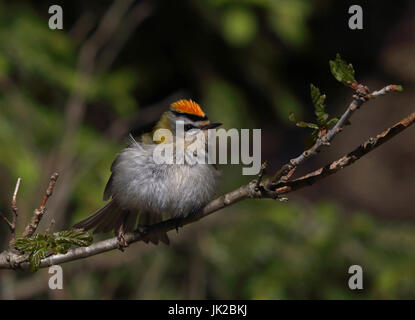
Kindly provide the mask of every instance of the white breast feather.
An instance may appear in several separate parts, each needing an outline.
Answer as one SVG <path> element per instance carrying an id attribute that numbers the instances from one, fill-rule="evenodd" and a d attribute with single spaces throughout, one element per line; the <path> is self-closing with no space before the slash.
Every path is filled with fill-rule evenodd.
<path id="1" fill-rule="evenodd" d="M 204 207 L 215 195 L 219 173 L 212 165 L 204 164 L 197 164 L 192 166 L 187 164 L 156 164 L 153 159 L 153 151 L 156 145 L 139 144 L 137 143 L 122 151 L 113 170 L 113 178 L 111 189 L 113 196 L 124 209 L 144 211 L 162 215 L 166 218 L 173 217 L 183 217 Z"/>

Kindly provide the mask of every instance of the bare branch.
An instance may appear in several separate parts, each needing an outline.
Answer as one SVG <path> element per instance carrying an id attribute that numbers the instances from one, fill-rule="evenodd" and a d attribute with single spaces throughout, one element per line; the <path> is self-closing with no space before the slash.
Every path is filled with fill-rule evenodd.
<path id="1" fill-rule="evenodd" d="M 17 180 L 15 188 L 13 195 L 12 202 L 12 208 L 13 212 L 17 211 L 18 210 L 16 206 L 17 198 L 17 194 L 20 186 L 21 180 L 20 176 Z"/>
<path id="2" fill-rule="evenodd" d="M 0 211 L 0 216 L 8 226 L 11 230 L 12 228 L 12 224 L 6 216 L 1 212 Z"/>
<path id="3" fill-rule="evenodd" d="M 11 208 L 13 216 L 12 217 L 12 221 L 9 220 L 4 214 L 0 212 L 0 215 L 4 221 L 5 221 L 9 228 L 11 233 L 11 238 L 9 243 L 10 247 L 13 247 L 15 240 L 15 232 L 18 213 L 17 202 L 17 194 L 20 186 L 21 180 L 20 176 L 17 180 L 13 195 L 11 204 Z"/>
<path id="4" fill-rule="evenodd" d="M 13 195 L 11 207 L 13 214 L 13 216 L 11 226 L 11 235 L 10 246 L 13 246 L 15 239 L 15 233 L 17 218 L 18 214 L 17 201 L 17 195 L 20 185 L 21 179 L 20 176 L 17 180 L 15 188 Z"/>
<path id="5" fill-rule="evenodd" d="M 52 194 L 55 184 L 59 175 L 55 172 L 50 178 L 49 186 L 48 187 L 46 191 L 41 204 L 40 207 L 34 210 L 33 216 L 30 222 L 26 227 L 22 235 L 22 237 L 31 237 L 36 231 L 41 220 L 43 216 L 46 211 L 46 203 L 48 199 Z"/>
<path id="6" fill-rule="evenodd" d="M 262 182 L 263 176 L 265 173 L 266 168 L 267 166 L 267 162 L 263 162 L 261 166 L 260 173 L 259 171 L 257 182 L 256 180 L 255 190 L 258 191 L 260 190 L 261 182 Z"/>
<path id="7" fill-rule="evenodd" d="M 398 123 L 379 134 L 374 138 L 370 138 L 365 142 L 351 152 L 335 161 L 321 168 L 294 180 L 288 182 L 277 184 L 273 187 L 277 194 L 285 194 L 313 184 L 321 179 L 333 174 L 342 169 L 352 164 L 363 156 L 389 140 L 410 126 L 415 122 L 415 112 L 409 115 Z"/>
<path id="8" fill-rule="evenodd" d="M 368 97 L 369 98 L 375 98 L 386 94 L 390 92 L 399 92 L 403 90 L 401 85 L 388 85 L 380 90 L 372 92 Z"/>
<path id="9" fill-rule="evenodd" d="M 85 39 L 88 35 L 94 26 L 96 22 L 97 18 L 92 12 L 87 12 L 83 14 L 82 14 L 80 18 L 77 20 L 72 28 L 69 32 L 69 35 L 75 44 L 81 44 Z"/>
<path id="10" fill-rule="evenodd" d="M 379 146 L 385 143 L 398 134 L 407 128 L 415 122 L 415 111 L 390 128 L 377 135 L 376 138 L 371 138 L 348 154 L 324 167 L 310 173 L 300 178 L 290 181 L 274 185 L 275 195 L 279 195 L 286 194 L 305 187 L 309 186 L 322 179 L 353 163 Z M 230 205 L 248 198 L 274 198 L 268 193 L 263 193 L 261 190 L 257 191 L 257 181 L 254 180 L 247 184 L 212 201 L 202 209 L 199 213 L 180 219 L 170 219 L 149 227 L 144 233 L 136 231 L 125 235 L 125 239 L 129 244 L 135 242 L 145 239 L 150 235 L 168 232 L 169 231 L 197 221 L 213 213 Z M 53 255 L 46 258 L 41 261 L 41 267 L 47 267 L 54 265 L 85 258 L 115 249 L 118 249 L 118 243 L 117 236 L 109 239 L 97 242 L 87 247 L 80 247 L 69 250 L 66 254 Z M 12 255 L 7 251 L 0 253 L 0 269 L 10 269 L 12 265 L 16 265 L 11 261 L 19 256 Z M 19 264 L 19 268 L 26 269 L 30 267 L 27 261 Z"/>
<path id="11" fill-rule="evenodd" d="M 118 54 L 130 36 L 141 23 L 147 18 L 151 15 L 154 10 L 153 5 L 148 2 L 141 2 L 129 10 L 129 12 L 123 20 L 123 25 L 121 25 L 122 30 L 118 34 L 116 38 L 110 43 L 97 62 L 97 70 L 107 70 L 111 66 L 115 59 Z"/>
<path id="12" fill-rule="evenodd" d="M 328 145 L 337 134 L 342 131 L 342 129 L 348 122 L 354 112 L 361 107 L 363 103 L 370 99 L 383 95 L 390 92 L 402 91 L 402 87 L 398 85 L 389 85 L 378 91 L 375 91 L 370 94 L 368 88 L 363 85 L 359 84 L 354 87 L 355 91 L 352 102 L 350 103 L 348 107 L 334 127 L 317 139 L 315 143 L 310 149 L 306 150 L 299 156 L 290 160 L 288 163 L 282 166 L 269 183 L 277 183 L 281 181 L 287 181 L 289 177 L 286 177 L 287 175 L 291 176 L 295 169 L 297 167 L 311 157 L 315 155 L 322 145 Z"/>

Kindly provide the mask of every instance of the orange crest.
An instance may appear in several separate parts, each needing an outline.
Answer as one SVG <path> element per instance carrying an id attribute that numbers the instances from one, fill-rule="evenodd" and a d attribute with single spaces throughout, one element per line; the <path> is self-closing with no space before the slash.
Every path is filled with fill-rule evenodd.
<path id="1" fill-rule="evenodd" d="M 191 100 L 179 100 L 171 105 L 171 109 L 174 111 L 182 113 L 191 114 L 202 117 L 206 116 L 205 115 L 200 106 L 195 102 Z"/>

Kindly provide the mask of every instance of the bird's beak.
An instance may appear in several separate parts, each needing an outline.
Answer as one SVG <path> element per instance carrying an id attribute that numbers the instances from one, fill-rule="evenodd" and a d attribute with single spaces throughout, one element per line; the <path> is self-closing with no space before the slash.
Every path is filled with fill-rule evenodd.
<path id="1" fill-rule="evenodd" d="M 218 127 L 222 125 L 222 123 L 212 123 L 205 125 L 200 129 L 205 130 L 212 129 Z"/>

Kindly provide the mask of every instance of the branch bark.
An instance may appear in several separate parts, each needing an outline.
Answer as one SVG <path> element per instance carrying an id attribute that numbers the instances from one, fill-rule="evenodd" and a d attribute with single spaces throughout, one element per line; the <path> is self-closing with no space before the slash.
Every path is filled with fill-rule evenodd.
<path id="1" fill-rule="evenodd" d="M 379 134 L 374 138 L 370 138 L 358 147 L 346 155 L 327 165 L 295 180 L 284 182 L 274 185 L 274 191 L 271 193 L 263 188 L 258 188 L 256 179 L 237 189 L 219 197 L 208 204 L 198 213 L 182 219 L 170 219 L 157 224 L 150 227 L 143 232 L 136 231 L 125 235 L 125 239 L 129 244 L 144 240 L 150 235 L 167 232 L 182 226 L 193 223 L 213 213 L 230 205 L 248 198 L 274 198 L 280 195 L 286 194 L 311 185 L 324 178 L 335 173 L 341 169 L 350 165 L 379 146 L 385 143 L 409 127 L 415 122 L 415 111 L 395 125 Z M 52 255 L 42 260 L 40 267 L 47 267 L 54 265 L 85 258 L 105 252 L 118 249 L 118 243 L 117 236 L 109 239 L 97 242 L 87 247 L 79 247 L 70 250 L 65 254 Z M 13 263 L 21 256 L 9 251 L 0 252 L 0 269 L 10 269 L 17 264 Z M 26 262 L 18 264 L 19 268 L 24 269 L 28 269 L 30 265 Z"/>
<path id="2" fill-rule="evenodd" d="M 16 184 L 12 199 L 11 208 L 13 216 L 12 217 L 12 221 L 9 221 L 6 216 L 2 213 L 0 211 L 0 215 L 5 222 L 8 226 L 10 230 L 11 234 L 11 238 L 9 244 L 10 248 L 14 245 L 15 239 L 15 234 L 17 218 L 18 214 L 17 201 L 17 194 L 20 186 L 21 180 L 21 178 L 18 178 Z"/>
<path id="3" fill-rule="evenodd" d="M 368 87 L 361 84 L 357 84 L 354 86 L 355 92 L 352 101 L 335 126 L 326 133 L 320 136 L 312 147 L 305 151 L 297 157 L 292 159 L 286 164 L 281 167 L 281 168 L 268 183 L 268 185 L 286 181 L 289 179 L 294 172 L 296 168 L 308 159 L 317 154 L 317 152 L 323 145 L 330 145 L 330 143 L 337 134 L 342 131 L 344 126 L 348 123 L 353 113 L 363 105 L 367 100 L 384 95 L 390 92 L 402 91 L 402 87 L 398 85 L 388 85 L 380 90 L 369 93 Z"/>
<path id="4" fill-rule="evenodd" d="M 316 182 L 352 164 L 359 159 L 376 148 L 385 143 L 398 134 L 412 125 L 415 121 L 415 111 L 392 127 L 387 129 L 375 137 L 370 138 L 354 150 L 342 157 L 319 169 L 305 175 L 301 177 L 288 182 L 277 184 L 272 188 L 279 194 L 284 194 L 295 191 L 306 186 L 310 186 Z"/>
<path id="5" fill-rule="evenodd" d="M 50 179 L 49 185 L 46 191 L 42 202 L 39 208 L 35 209 L 32 218 L 30 222 L 26 227 L 22 235 L 22 237 L 30 237 L 35 233 L 40 222 L 43 216 L 46 211 L 46 203 L 48 199 L 52 194 L 53 190 L 54 187 L 58 177 L 58 173 L 54 173 L 50 178 Z"/>

